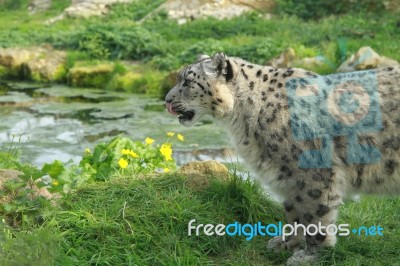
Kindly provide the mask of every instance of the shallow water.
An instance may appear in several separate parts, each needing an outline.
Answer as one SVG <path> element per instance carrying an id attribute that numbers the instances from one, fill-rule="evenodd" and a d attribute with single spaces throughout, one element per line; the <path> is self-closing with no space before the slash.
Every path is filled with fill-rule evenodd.
<path id="1" fill-rule="evenodd" d="M 199 160 L 216 159 L 220 161 L 237 161 L 228 141 L 226 133 L 208 118 L 198 122 L 196 126 L 189 128 L 181 126 L 175 117 L 168 115 L 164 108 L 164 104 L 162 100 L 139 95 L 93 89 L 79 88 L 73 88 L 61 85 L 55 85 L 48 87 L 26 83 L 0 84 L 0 115 L 2 119 L 0 125 L 0 150 L 4 152 L 12 147 L 21 146 L 21 160 L 38 166 L 57 159 L 66 162 L 70 160 L 78 162 L 85 148 L 92 149 L 98 143 L 110 140 L 113 137 L 122 134 L 136 140 L 142 140 L 146 137 L 151 137 L 161 142 L 166 140 L 166 132 L 170 131 L 179 132 L 185 136 L 185 142 L 176 142 L 174 155 L 179 165 L 191 160 Z"/>

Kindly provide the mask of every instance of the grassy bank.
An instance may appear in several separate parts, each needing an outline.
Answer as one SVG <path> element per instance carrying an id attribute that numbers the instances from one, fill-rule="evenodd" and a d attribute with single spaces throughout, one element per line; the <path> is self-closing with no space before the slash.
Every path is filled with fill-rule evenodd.
<path id="1" fill-rule="evenodd" d="M 146 91 L 146 86 L 152 90 L 159 88 L 163 78 L 167 73 L 193 61 L 198 54 L 205 53 L 211 54 L 222 50 L 228 55 L 242 57 L 250 61 L 263 64 L 289 47 L 294 49 L 298 58 L 322 56 L 326 64 L 322 66 L 316 66 L 311 69 L 320 73 L 332 73 L 340 63 L 362 46 L 370 46 L 379 53 L 400 61 L 399 49 L 400 45 L 396 37 L 400 32 L 398 14 L 382 11 L 354 8 L 347 13 L 330 16 L 325 15 L 311 20 L 296 17 L 286 8 L 276 14 L 270 19 L 265 19 L 263 14 L 254 13 L 222 21 L 212 18 L 196 20 L 180 26 L 161 12 L 143 21 L 140 21 L 164 1 L 141 0 L 128 5 L 118 5 L 105 17 L 94 17 L 87 19 L 67 19 L 48 25 L 42 22 L 59 14 L 66 3 L 56 5 L 49 11 L 43 13 L 29 14 L 26 9 L 0 11 L 0 47 L 29 46 L 49 44 L 57 49 L 68 50 L 67 70 L 82 61 L 126 61 L 140 65 L 127 71 L 142 73 L 149 76 L 152 72 L 152 77 L 123 86 L 123 82 L 113 82 L 101 83 L 104 88 L 137 92 Z M 315 5 L 321 11 L 316 14 L 324 14 L 323 10 L 329 8 L 322 5 Z M 129 77 L 125 77 L 125 84 L 129 83 Z M 109 80 L 114 79 L 112 71 Z M 305 11 L 298 10 L 298 15 Z M 64 80 L 68 81 L 68 76 Z"/>
<path id="2" fill-rule="evenodd" d="M 271 199 L 266 191 L 250 178 L 237 177 L 235 165 L 230 165 L 230 178 L 226 178 L 227 169 L 223 166 L 204 182 L 204 175 L 193 176 L 193 172 L 175 171 L 176 164 L 172 156 L 172 143 L 185 139 L 182 135 L 168 131 L 167 142 L 162 142 L 148 138 L 143 141 L 134 141 L 120 136 L 107 143 L 99 143 L 93 151 L 85 150 L 85 154 L 78 165 L 56 161 L 39 169 L 28 164 L 22 164 L 17 161 L 18 147 L 10 148 L 8 153 L 0 154 L 0 168 L 15 168 L 22 172 L 19 181 L 8 182 L 0 192 L 2 197 L 12 197 L 0 205 L 0 265 L 145 265 L 281 265 L 292 254 L 286 253 L 276 254 L 266 250 L 267 237 L 256 236 L 247 242 L 246 236 L 188 236 L 188 222 L 196 218 L 195 224 L 205 224 L 256 223 L 260 221 L 264 224 L 285 221 L 283 207 Z M 400 214 L 398 210 L 400 199 L 365 196 L 359 201 L 348 202 L 340 208 L 339 223 L 349 224 L 349 229 L 376 226 L 383 228 L 383 236 L 370 236 L 361 230 L 359 235 L 351 233 L 347 236 L 340 236 L 336 248 L 324 250 L 318 265 L 396 265 L 399 256 L 398 241 L 400 234 Z M 43 186 L 45 173 L 51 178 L 51 182 L 46 186 L 51 193 L 58 196 L 55 202 L 39 197 L 31 199 L 31 189 L 23 189 L 33 179 L 38 186 Z"/>
<path id="3" fill-rule="evenodd" d="M 278 265 L 285 262 L 290 253 L 274 254 L 266 250 L 267 237 L 256 237 L 247 242 L 243 237 L 187 236 L 187 223 L 192 219 L 196 219 L 198 223 L 226 224 L 236 221 L 243 223 L 261 221 L 271 223 L 282 220 L 283 210 L 270 200 L 262 191 L 259 185 L 235 177 L 230 181 L 214 181 L 208 189 L 196 193 L 185 187 L 185 177 L 166 175 L 155 178 L 135 178 L 123 176 L 111 181 L 102 182 L 83 187 L 61 200 L 59 206 L 55 207 L 48 206 L 42 210 L 40 223 L 27 223 L 17 229 L 1 231 L 13 234 L 14 238 L 7 238 L 0 252 L 3 261 L 1 265 L 86 265 L 90 264 L 103 265 Z M 336 249 L 325 250 L 319 264 L 334 265 L 396 265 L 400 254 L 398 249 L 399 225 L 398 200 L 366 197 L 359 202 L 352 202 L 341 208 L 342 214 L 339 222 L 348 223 L 354 226 L 364 225 L 369 226 L 378 224 L 384 228 L 384 237 L 376 236 L 356 236 L 340 237 Z"/>

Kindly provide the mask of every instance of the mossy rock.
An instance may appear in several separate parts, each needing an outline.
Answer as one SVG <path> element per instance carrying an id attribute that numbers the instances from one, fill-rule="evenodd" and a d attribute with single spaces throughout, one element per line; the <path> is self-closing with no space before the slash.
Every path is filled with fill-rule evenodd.
<path id="1" fill-rule="evenodd" d="M 22 79 L 23 77 L 23 75 L 20 67 L 12 67 L 10 68 L 0 65 L 0 78 L 3 79 Z"/>
<path id="2" fill-rule="evenodd" d="M 109 62 L 105 62 L 92 65 L 78 65 L 73 67 L 69 70 L 68 77 L 69 82 L 72 86 L 79 87 L 88 87 L 101 88 L 105 88 L 110 81 L 113 75 L 114 64 Z"/>
<path id="3" fill-rule="evenodd" d="M 356 53 L 352 55 L 344 62 L 338 67 L 337 72 L 348 72 L 364 70 L 370 69 L 374 69 L 383 68 L 391 66 L 399 65 L 399 62 L 393 59 L 380 55 L 374 51 L 371 47 L 367 46 L 360 48 Z"/>
<path id="4" fill-rule="evenodd" d="M 115 74 L 108 86 L 108 89 L 113 90 L 122 90 L 128 92 L 146 94 L 156 96 L 160 96 L 160 85 L 166 73 L 152 70 L 134 69 L 124 74 Z"/>
<path id="5" fill-rule="evenodd" d="M 207 189 L 210 185 L 213 180 L 226 181 L 230 179 L 229 171 L 226 166 L 214 160 L 208 161 L 198 161 L 190 162 L 184 165 L 179 169 L 178 174 L 186 177 L 185 186 L 194 191 L 201 191 Z"/>
<path id="6" fill-rule="evenodd" d="M 0 79 L 5 78 L 7 78 L 9 70 L 9 69 L 4 66 L 0 65 Z"/>
<path id="7" fill-rule="evenodd" d="M 135 87 L 135 83 L 139 81 L 142 77 L 142 75 L 131 71 L 131 72 L 126 73 L 121 75 L 122 74 L 118 74 L 113 77 L 112 80 L 109 85 L 108 88 L 112 90 L 121 90 L 129 92 L 133 92 Z"/>
<path id="8" fill-rule="evenodd" d="M 42 54 L 35 58 L 23 64 L 22 67 L 23 76 L 27 79 L 43 83 L 48 83 L 60 81 L 65 80 L 66 76 L 66 66 L 65 68 L 66 60 L 66 53 L 62 51 L 49 50 L 46 54 Z"/>
<path id="9" fill-rule="evenodd" d="M 40 47 L 36 47 L 32 48 L 6 48 L 4 49 L 0 48 L 0 65 L 2 65 L 10 69 L 17 68 L 21 67 L 23 63 L 25 63 L 34 58 L 36 58 L 45 51 L 45 49 Z"/>
<path id="10" fill-rule="evenodd" d="M 66 56 L 66 52 L 55 50 L 50 46 L 43 46 L 41 47 L 19 48 L 14 48 L 0 49 L 0 65 L 3 69 L 0 69 L 0 77 L 5 78 L 16 78 L 48 83 L 48 82 L 59 81 L 64 79 L 66 72 L 65 68 Z"/>

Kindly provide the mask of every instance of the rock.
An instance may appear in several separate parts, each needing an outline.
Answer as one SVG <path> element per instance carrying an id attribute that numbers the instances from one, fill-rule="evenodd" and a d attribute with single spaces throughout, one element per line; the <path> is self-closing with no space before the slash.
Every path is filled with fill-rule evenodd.
<path id="1" fill-rule="evenodd" d="M 67 7 L 63 12 L 63 13 L 56 17 L 50 19 L 45 22 L 46 24 L 50 24 L 63 19 L 67 17 L 74 18 L 87 18 L 93 16 L 98 16 L 106 14 L 109 10 L 111 6 L 117 3 L 128 3 L 133 0 L 73 0 L 71 6 Z"/>
<path id="2" fill-rule="evenodd" d="M 384 7 L 385 5 L 385 9 L 386 9 L 393 12 L 400 12 L 400 1 L 396 0 L 385 0 L 387 1 L 383 1 Z"/>
<path id="3" fill-rule="evenodd" d="M 186 177 L 186 186 L 191 189 L 195 191 L 199 191 L 203 190 L 209 186 L 212 180 L 218 180 L 225 181 L 229 180 L 230 175 L 228 170 L 226 166 L 216 161 L 211 160 L 209 161 L 200 161 L 190 162 L 184 165 L 179 169 L 178 174 L 182 175 Z"/>
<path id="4" fill-rule="evenodd" d="M 40 188 L 33 182 L 28 181 L 27 185 L 21 189 L 31 190 L 31 192 L 27 194 L 28 198 L 30 199 L 34 199 L 39 197 L 43 197 L 49 200 L 53 198 L 52 194 L 44 187 Z M 20 171 L 14 170 L 10 170 L 0 169 L 0 192 L 2 192 L 6 189 L 4 186 L 5 183 L 12 180 L 18 181 L 22 181 L 21 180 L 18 176 L 22 174 Z M 16 193 L 7 193 L 6 196 L 2 196 L 0 199 L 0 204 L 2 204 L 13 201 L 14 200 L 13 195 L 18 194 Z M 22 188 L 17 188 L 20 189 Z"/>
<path id="5" fill-rule="evenodd" d="M 384 56 L 381 56 L 374 51 L 371 47 L 362 47 L 354 54 L 339 66 L 336 72 L 348 72 L 360 70 L 373 69 L 386 67 L 400 64 L 397 61 Z"/>
<path id="6" fill-rule="evenodd" d="M 14 179 L 18 179 L 18 176 L 22 174 L 20 171 L 14 170 L 10 170 L 0 169 L 0 189 L 3 189 L 4 183 L 10 180 Z"/>
<path id="7" fill-rule="evenodd" d="M 76 66 L 72 67 L 69 71 L 68 76 L 69 83 L 73 86 L 78 87 L 78 86 L 85 87 L 104 88 L 110 80 L 112 76 L 112 73 L 114 68 L 114 64 L 106 62 L 95 65 L 80 66 Z"/>
<path id="8" fill-rule="evenodd" d="M 54 50 L 52 47 L 31 47 L 29 48 L 8 48 L 4 49 L 0 48 L 0 66 L 4 67 L 0 72 L 0 76 L 11 78 L 25 78 L 42 82 L 50 82 L 59 80 L 65 77 L 65 69 L 64 67 L 66 59 L 66 52 Z"/>
<path id="9" fill-rule="evenodd" d="M 32 59 L 38 57 L 44 51 L 40 48 L 0 48 L 0 65 L 2 65 L 8 68 L 13 69 L 20 68 L 23 63 L 27 62 Z"/>
<path id="10" fill-rule="evenodd" d="M 317 56 L 315 57 L 308 57 L 296 60 L 293 64 L 297 66 L 300 66 L 305 69 L 313 69 L 321 67 L 324 67 L 326 64 L 323 57 L 321 56 Z"/>
<path id="11" fill-rule="evenodd" d="M 45 82 L 45 83 L 59 81 L 66 77 L 66 72 L 65 64 L 66 60 L 66 52 L 52 50 L 47 52 L 44 56 L 37 57 L 23 64 L 22 65 L 22 70 L 24 77 L 34 81 Z"/>
<path id="12" fill-rule="evenodd" d="M 290 47 L 288 48 L 282 52 L 282 54 L 277 57 L 274 58 L 267 62 L 266 65 L 275 67 L 280 68 L 285 68 L 290 67 L 293 65 L 293 61 L 296 59 L 296 55 L 294 49 Z"/>
<path id="13" fill-rule="evenodd" d="M 30 12 L 34 13 L 48 10 L 51 6 L 52 2 L 51 0 L 34 0 L 32 1 L 31 1 L 28 8 Z"/>
<path id="14" fill-rule="evenodd" d="M 156 12 L 162 9 L 167 11 L 170 18 L 178 20 L 179 24 L 185 23 L 188 19 L 192 19 L 208 17 L 214 17 L 220 19 L 231 18 L 253 10 L 257 10 L 270 11 L 275 6 L 275 2 L 272 0 L 251 0 L 247 1 L 241 0 L 169 0 L 160 6 L 156 11 Z"/>
<path id="15" fill-rule="evenodd" d="M 114 90 L 120 91 L 121 90 L 129 92 L 138 92 L 134 90 L 136 86 L 135 85 L 140 82 L 141 78 L 142 79 L 143 75 L 136 73 L 132 71 L 130 71 L 124 74 L 117 74 L 113 76 L 110 85 L 110 87 Z M 142 94 L 146 91 L 141 91 Z"/>
<path id="16" fill-rule="evenodd" d="M 0 65 L 0 79 L 5 77 L 9 76 L 9 69 L 4 66 Z"/>

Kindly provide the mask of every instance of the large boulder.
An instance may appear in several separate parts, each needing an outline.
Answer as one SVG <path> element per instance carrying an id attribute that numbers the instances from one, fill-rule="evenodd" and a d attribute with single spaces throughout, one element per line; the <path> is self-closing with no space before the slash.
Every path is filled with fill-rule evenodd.
<path id="1" fill-rule="evenodd" d="M 247 1 L 241 0 L 168 0 L 166 3 L 162 4 L 158 10 L 162 9 L 166 10 L 170 18 L 178 20 L 181 23 L 185 23 L 187 19 L 194 19 L 204 17 L 214 17 L 220 19 L 231 18 L 253 10 L 269 11 L 274 7 L 275 3 L 271 0 L 251 0 Z"/>
<path id="2" fill-rule="evenodd" d="M 400 1 L 396 0 L 385 0 L 387 1 L 383 1 L 383 3 L 386 9 L 393 12 L 400 12 Z"/>
<path id="3" fill-rule="evenodd" d="M 87 18 L 93 16 L 98 16 L 106 14 L 109 10 L 111 6 L 117 3 L 127 3 L 133 0 L 73 0 L 71 5 L 64 10 L 63 13 L 58 16 L 53 18 L 46 21 L 47 25 L 63 19 L 67 17 L 74 18 Z"/>
<path id="4" fill-rule="evenodd" d="M 65 70 L 66 52 L 54 50 L 52 47 L 42 47 L 18 48 L 0 48 L 0 77 L 16 78 L 16 77 L 29 79 L 41 82 L 50 82 L 57 81 L 65 77 Z"/>
<path id="5" fill-rule="evenodd" d="M 0 48 L 0 65 L 5 66 L 3 67 L 13 68 L 21 66 L 21 64 L 29 60 L 30 58 L 35 57 L 35 53 L 30 49 L 14 48 Z"/>
<path id="6" fill-rule="evenodd" d="M 65 66 L 66 60 L 66 52 L 63 51 L 49 50 L 41 56 L 32 59 L 27 62 L 22 64 L 22 71 L 24 77 L 34 81 L 44 82 L 46 83 L 59 81 L 65 78 L 66 74 L 66 70 Z"/>
<path id="7" fill-rule="evenodd" d="M 349 57 L 346 61 L 341 64 L 337 70 L 337 72 L 348 72 L 361 70 L 381 68 L 400 64 L 399 62 L 384 56 L 381 56 L 374 51 L 371 47 L 362 47 L 354 54 Z"/>
<path id="8" fill-rule="evenodd" d="M 52 0 L 32 0 L 29 5 L 29 11 L 31 11 L 33 13 L 44 11 L 48 10 L 51 6 L 52 2 Z"/>

